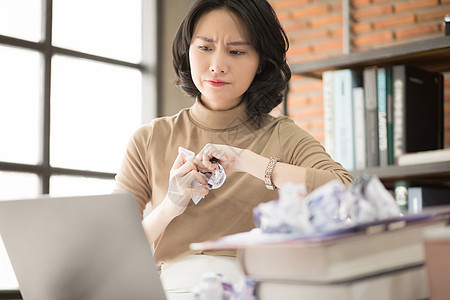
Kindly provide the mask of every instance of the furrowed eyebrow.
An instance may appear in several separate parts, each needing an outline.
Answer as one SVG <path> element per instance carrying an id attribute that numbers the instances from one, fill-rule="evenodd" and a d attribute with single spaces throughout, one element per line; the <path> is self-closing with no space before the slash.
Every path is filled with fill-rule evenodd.
<path id="1" fill-rule="evenodd" d="M 251 43 L 250 42 L 242 41 L 235 41 L 227 43 L 227 45 L 235 46 L 246 45 L 251 45 Z M 213 43 L 217 43 L 214 40 L 203 36 L 197 36 L 194 38 L 202 40 L 206 42 Z"/>

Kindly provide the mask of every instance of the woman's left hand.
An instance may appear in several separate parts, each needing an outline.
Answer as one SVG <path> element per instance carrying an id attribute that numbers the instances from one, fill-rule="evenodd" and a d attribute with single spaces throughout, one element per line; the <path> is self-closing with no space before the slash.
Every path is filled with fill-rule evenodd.
<path id="1" fill-rule="evenodd" d="M 220 163 L 225 170 L 226 174 L 230 174 L 237 171 L 242 171 L 241 166 L 242 158 L 246 150 L 238 148 L 232 146 L 215 144 L 207 144 L 196 156 L 196 162 L 200 164 L 199 166 L 206 169 L 200 171 L 209 171 L 214 172 L 217 166 L 216 162 Z"/>

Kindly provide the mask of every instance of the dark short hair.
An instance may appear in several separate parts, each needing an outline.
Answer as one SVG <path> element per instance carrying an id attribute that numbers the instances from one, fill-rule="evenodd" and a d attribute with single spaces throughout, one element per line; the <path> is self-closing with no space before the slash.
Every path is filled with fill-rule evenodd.
<path id="1" fill-rule="evenodd" d="M 291 77 L 291 72 L 286 60 L 286 53 L 289 47 L 289 42 L 285 32 L 281 26 L 274 10 L 266 0 L 197 0 L 192 7 L 181 24 L 173 42 L 173 66 L 178 77 L 175 83 L 190 96 L 198 97 L 200 93 L 192 80 L 189 59 L 189 50 L 195 26 L 199 18 L 204 14 L 213 10 L 223 8 L 230 10 L 240 16 L 248 28 L 252 45 L 260 55 L 261 69 L 256 75 L 248 90 L 244 93 L 244 98 L 247 103 L 247 111 L 250 116 L 258 118 L 268 113 L 282 102 L 284 92 Z"/>

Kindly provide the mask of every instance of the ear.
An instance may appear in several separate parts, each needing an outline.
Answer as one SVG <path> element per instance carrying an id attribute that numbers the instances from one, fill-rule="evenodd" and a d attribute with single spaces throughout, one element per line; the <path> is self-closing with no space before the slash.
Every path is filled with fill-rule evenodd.
<path id="1" fill-rule="evenodd" d="M 256 74 L 261 74 L 263 69 L 263 66 L 260 64 L 258 67 Z"/>
<path id="2" fill-rule="evenodd" d="M 265 58 L 264 60 L 264 58 L 260 56 L 259 63 L 257 71 L 256 75 L 257 74 L 261 74 L 263 72 L 266 60 Z"/>

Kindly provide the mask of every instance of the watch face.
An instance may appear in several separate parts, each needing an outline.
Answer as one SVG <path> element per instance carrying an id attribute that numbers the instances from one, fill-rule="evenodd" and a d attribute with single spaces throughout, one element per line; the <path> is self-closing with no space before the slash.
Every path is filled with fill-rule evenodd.
<path id="1" fill-rule="evenodd" d="M 269 190 L 275 190 L 276 188 L 276 187 L 272 185 L 267 185 L 266 183 L 266 188 Z"/>

